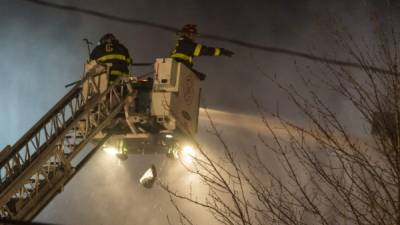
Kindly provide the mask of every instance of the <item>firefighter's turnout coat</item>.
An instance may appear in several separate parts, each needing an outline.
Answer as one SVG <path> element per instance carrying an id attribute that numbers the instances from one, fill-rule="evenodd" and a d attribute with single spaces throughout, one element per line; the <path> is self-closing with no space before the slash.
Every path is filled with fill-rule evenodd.
<path id="1" fill-rule="evenodd" d="M 175 59 L 175 60 L 184 64 L 190 68 L 192 68 L 193 64 L 193 57 L 202 56 L 220 56 L 221 54 L 221 48 L 211 47 L 196 43 L 192 40 L 191 39 L 184 36 L 181 36 L 178 40 L 176 46 L 172 51 L 170 57 Z"/>
<path id="2" fill-rule="evenodd" d="M 120 76 L 129 73 L 129 69 L 128 67 L 132 62 L 129 52 L 125 46 L 124 46 L 116 40 L 111 40 L 113 41 L 108 41 L 99 45 L 92 51 L 90 55 L 90 59 L 102 63 L 111 63 L 112 65 L 110 69 L 110 81 L 112 82 Z"/>

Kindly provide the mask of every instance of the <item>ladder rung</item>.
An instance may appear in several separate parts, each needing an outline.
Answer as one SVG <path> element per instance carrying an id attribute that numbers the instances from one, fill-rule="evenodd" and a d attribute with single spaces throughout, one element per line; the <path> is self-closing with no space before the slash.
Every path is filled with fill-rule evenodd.
<path id="1" fill-rule="evenodd" d="M 65 138 L 68 139 L 75 138 L 76 139 L 80 138 L 81 140 L 83 137 L 83 135 L 71 135 L 73 136 L 69 135 L 66 135 Z"/>
<path id="2" fill-rule="evenodd" d="M 47 163 L 47 165 L 58 165 L 62 163 L 59 162 L 51 162 Z M 45 166 L 46 166 L 46 165 L 45 164 Z"/>
<path id="3" fill-rule="evenodd" d="M 78 146 L 75 144 L 68 144 L 64 145 L 64 147 L 70 148 L 73 147 L 71 148 Z"/>

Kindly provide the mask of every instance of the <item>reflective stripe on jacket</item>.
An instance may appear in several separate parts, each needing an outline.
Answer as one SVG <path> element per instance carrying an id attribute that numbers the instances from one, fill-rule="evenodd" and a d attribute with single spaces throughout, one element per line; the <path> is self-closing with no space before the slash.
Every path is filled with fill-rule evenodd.
<path id="1" fill-rule="evenodd" d="M 118 71 L 122 73 L 129 74 L 129 65 L 133 63 L 128 50 L 127 49 L 127 48 L 117 41 L 115 40 L 110 42 L 106 42 L 97 46 L 93 50 L 90 55 L 90 59 L 93 60 L 104 63 L 111 63 L 112 65 L 110 69 L 112 71 Z"/>

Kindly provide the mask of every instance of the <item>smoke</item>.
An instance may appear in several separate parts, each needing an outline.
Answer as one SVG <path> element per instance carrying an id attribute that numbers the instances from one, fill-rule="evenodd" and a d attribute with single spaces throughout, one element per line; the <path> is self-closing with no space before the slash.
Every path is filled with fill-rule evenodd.
<path id="1" fill-rule="evenodd" d="M 84 58 L 76 41 L 80 41 L 75 33 L 74 26 L 80 24 L 80 16 L 60 15 L 48 10 L 31 9 L 16 1 L 2 1 L 1 5 L 2 13 L 0 21 L 0 25 L 3 29 L 1 33 L 2 53 L 0 57 L 0 71 L 2 80 L 0 84 L 1 96 L 0 94 L 1 112 L 0 122 L 3 129 L 0 130 L 0 146 L 13 143 L 59 99 L 67 91 L 62 87 L 65 82 L 80 78 L 82 71 L 81 63 Z"/>
<path id="2" fill-rule="evenodd" d="M 103 33 L 112 32 L 127 46 L 135 62 L 153 61 L 157 57 L 166 57 L 175 44 L 176 37 L 170 33 L 142 26 L 128 26 L 114 21 L 46 8 L 20 1 L 0 0 L 1 49 L 0 60 L 0 110 L 0 149 L 7 144 L 12 144 L 67 92 L 64 85 L 80 78 L 87 55 L 86 47 L 82 39 L 87 38 L 95 43 Z M 216 1 L 174 0 L 134 1 L 124 0 L 113 3 L 104 0 L 64 1 L 55 2 L 101 11 L 110 14 L 178 27 L 188 23 L 197 23 L 201 32 L 257 43 L 305 52 L 310 48 L 317 53 L 332 55 L 332 43 L 319 22 L 328 12 L 340 18 L 352 31 L 361 36 L 369 31 L 366 19 L 371 11 L 383 12 L 384 4 L 374 0 L 340 1 L 331 0 L 327 1 L 309 0 L 304 1 L 284 0 Z M 175 214 L 169 203 L 169 197 L 159 189 L 145 190 L 138 185 L 138 179 L 152 162 L 163 168 L 161 173 L 182 191 L 187 191 L 191 182 L 195 184 L 182 168 L 160 156 L 132 156 L 125 162 L 118 162 L 100 153 L 64 189 L 39 216 L 36 220 L 67 224 L 163 224 L 167 214 Z M 300 84 L 295 64 L 303 66 L 315 66 L 312 62 L 281 55 L 273 55 L 213 40 L 198 40 L 207 45 L 227 48 L 236 52 L 233 58 L 217 58 L 205 57 L 196 59 L 194 67 L 208 75 L 203 84 L 203 104 L 218 111 L 209 111 L 238 152 L 256 142 L 254 135 L 259 131 L 263 132 L 251 95 L 255 95 L 268 111 L 275 111 L 277 105 L 286 116 L 301 119 L 283 94 L 261 74 L 276 75 L 281 82 Z M 320 95 L 325 97 L 331 106 L 336 107 L 339 113 L 347 113 L 347 107 L 341 98 L 324 90 Z M 213 146 L 213 141 L 207 133 L 206 121 L 201 119 L 199 139 L 206 145 Z M 195 209 L 187 206 L 186 210 L 194 212 L 196 218 L 207 223 L 209 216 L 205 217 Z M 132 68 L 138 74 L 148 72 L 151 68 Z"/>

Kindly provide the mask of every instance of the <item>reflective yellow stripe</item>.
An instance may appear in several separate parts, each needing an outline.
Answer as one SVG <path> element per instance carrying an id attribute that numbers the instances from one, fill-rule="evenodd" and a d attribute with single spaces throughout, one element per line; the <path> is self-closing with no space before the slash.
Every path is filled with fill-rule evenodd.
<path id="1" fill-rule="evenodd" d="M 193 55 L 195 56 L 199 56 L 202 48 L 202 45 L 201 44 L 197 44 L 195 50 L 194 49 L 194 54 Z"/>
<path id="2" fill-rule="evenodd" d="M 130 58 L 127 58 L 126 56 L 119 54 L 108 54 L 110 55 L 106 55 L 101 57 L 97 59 L 97 61 L 102 62 L 109 60 L 119 60 L 127 62 L 129 65 L 130 61 Z"/>
<path id="3" fill-rule="evenodd" d="M 221 49 L 219 48 L 215 48 L 214 56 L 220 56 L 221 54 Z"/>
<path id="4" fill-rule="evenodd" d="M 127 74 L 120 71 L 114 70 L 113 70 L 109 73 L 112 75 L 116 76 L 120 76 L 127 75 Z"/>
<path id="5" fill-rule="evenodd" d="M 170 56 L 173 58 L 177 58 L 185 60 L 190 62 L 191 64 L 192 62 L 192 57 L 182 53 L 175 53 Z"/>

